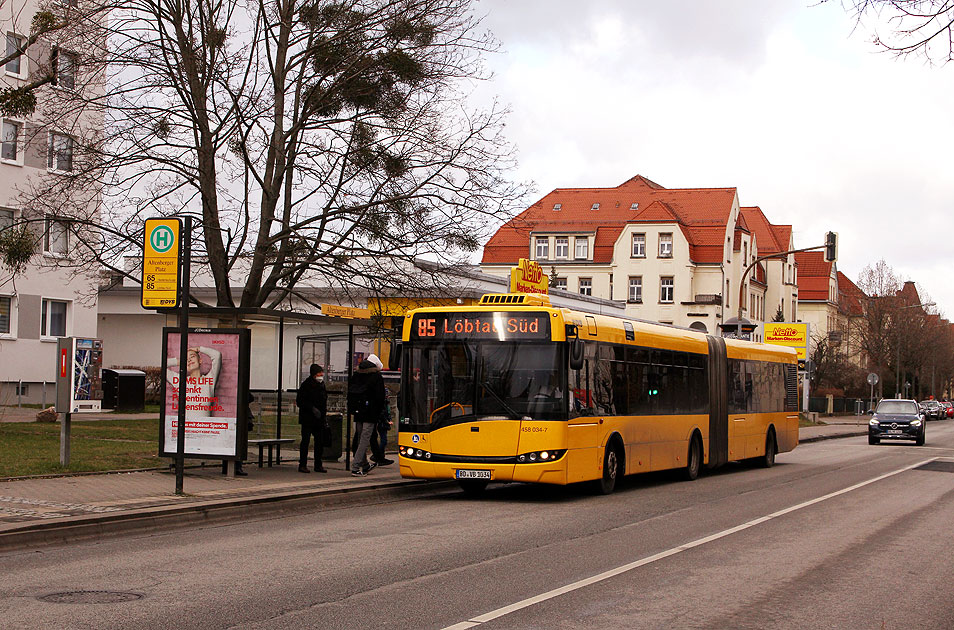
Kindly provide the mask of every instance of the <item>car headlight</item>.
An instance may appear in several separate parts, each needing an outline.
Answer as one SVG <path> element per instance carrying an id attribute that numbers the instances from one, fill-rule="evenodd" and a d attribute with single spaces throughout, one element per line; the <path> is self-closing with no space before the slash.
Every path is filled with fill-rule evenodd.
<path id="1" fill-rule="evenodd" d="M 879 420 L 875 419 L 876 418 L 871 418 L 869 421 L 869 425 L 872 426 L 879 426 L 880 424 Z"/>
<path id="2" fill-rule="evenodd" d="M 911 425 L 916 427 L 921 425 L 922 423 L 923 422 L 919 419 L 915 420 L 914 420 L 910 423 Z"/>

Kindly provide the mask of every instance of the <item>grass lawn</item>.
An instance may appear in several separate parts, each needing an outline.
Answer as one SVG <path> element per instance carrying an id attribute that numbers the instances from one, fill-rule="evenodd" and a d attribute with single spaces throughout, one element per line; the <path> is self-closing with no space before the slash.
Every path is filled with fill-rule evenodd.
<path id="1" fill-rule="evenodd" d="M 156 420 L 134 420 L 72 421 L 71 426 L 71 466 L 64 468 L 59 464 L 60 442 L 60 423 L 0 423 L 0 477 L 157 467 L 165 465 L 168 460 L 158 458 L 158 424 Z"/>

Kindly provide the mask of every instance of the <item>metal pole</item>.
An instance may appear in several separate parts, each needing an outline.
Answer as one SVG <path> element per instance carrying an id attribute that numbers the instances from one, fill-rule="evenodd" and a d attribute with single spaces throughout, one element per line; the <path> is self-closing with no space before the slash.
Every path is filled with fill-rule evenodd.
<path id="1" fill-rule="evenodd" d="M 70 444 L 71 422 L 71 412 L 65 412 L 63 421 L 61 422 L 60 441 L 60 464 L 65 468 L 69 467 L 70 463 Z"/>
<path id="2" fill-rule="evenodd" d="M 180 237 L 180 245 L 182 249 L 181 266 L 179 325 L 180 343 L 179 358 L 178 408 L 176 458 L 175 464 L 176 476 L 176 487 L 175 491 L 178 496 L 183 494 L 184 461 L 185 455 L 186 401 L 188 370 L 188 327 L 189 315 L 188 302 L 190 290 L 192 217 L 186 217 L 184 221 L 184 228 L 183 233 Z"/>
<path id="3" fill-rule="evenodd" d="M 345 365 L 346 373 L 345 390 L 345 405 L 346 407 L 344 416 L 347 427 L 346 430 L 346 442 L 345 446 L 346 452 L 346 470 L 350 470 L 351 454 L 351 433 L 352 419 L 347 405 L 349 380 L 352 370 L 352 364 L 354 353 L 354 348 L 353 325 L 349 325 L 349 333 L 348 356 Z"/>
<path id="4" fill-rule="evenodd" d="M 276 438 L 281 440 L 282 408 L 282 402 L 283 380 L 282 376 L 283 362 L 284 330 L 284 317 L 279 317 L 279 326 L 278 377 L 277 406 L 277 417 Z M 281 448 L 280 443 L 277 448 Z"/>

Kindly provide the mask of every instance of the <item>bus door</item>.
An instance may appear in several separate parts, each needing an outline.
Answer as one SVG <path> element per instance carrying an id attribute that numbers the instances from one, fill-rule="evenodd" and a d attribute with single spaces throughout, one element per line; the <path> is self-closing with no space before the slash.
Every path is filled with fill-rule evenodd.
<path id="1" fill-rule="evenodd" d="M 571 483 L 593 479 L 602 455 L 599 445 L 599 423 L 601 418 L 596 415 L 593 384 L 595 363 L 595 344 L 586 342 L 584 366 L 579 370 L 568 370 L 569 392 L 569 416 L 567 428 L 567 483 Z"/>

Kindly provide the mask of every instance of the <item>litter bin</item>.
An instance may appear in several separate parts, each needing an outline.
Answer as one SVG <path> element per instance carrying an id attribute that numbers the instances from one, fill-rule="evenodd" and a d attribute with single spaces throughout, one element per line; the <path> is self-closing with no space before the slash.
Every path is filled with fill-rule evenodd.
<path id="1" fill-rule="evenodd" d="M 132 369 L 118 369 L 108 368 L 102 370 L 103 399 L 102 406 L 107 409 L 119 409 L 133 411 L 143 411 L 145 395 L 145 372 Z"/>
<path id="2" fill-rule="evenodd" d="M 330 427 L 332 436 L 332 444 L 325 446 L 322 452 L 322 459 L 326 461 L 338 461 L 344 452 L 343 447 L 343 414 L 339 413 L 328 413 L 326 417 Z"/>

